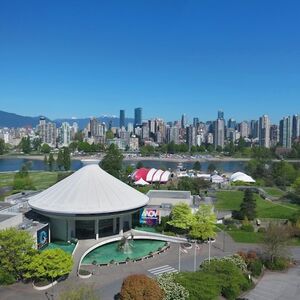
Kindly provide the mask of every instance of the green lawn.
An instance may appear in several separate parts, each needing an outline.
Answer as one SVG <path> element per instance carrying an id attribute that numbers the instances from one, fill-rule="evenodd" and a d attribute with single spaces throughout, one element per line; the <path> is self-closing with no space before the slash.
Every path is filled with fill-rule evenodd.
<path id="1" fill-rule="evenodd" d="M 276 197 L 282 197 L 284 194 L 285 196 L 285 192 L 280 189 L 276 187 L 263 187 L 263 188 L 268 195 Z"/>
<path id="2" fill-rule="evenodd" d="M 11 173 L 0 173 L 0 187 L 11 186 L 13 181 L 14 173 L 10 172 Z"/>
<path id="3" fill-rule="evenodd" d="M 34 172 L 30 173 L 30 175 L 31 178 L 34 186 L 36 190 L 45 189 L 56 183 L 58 174 L 56 173 L 58 172 Z"/>
<path id="4" fill-rule="evenodd" d="M 253 232 L 248 232 L 240 230 L 235 230 L 233 231 L 226 231 L 232 238 L 235 242 L 242 243 L 262 243 L 264 234 L 263 233 Z"/>
<path id="5" fill-rule="evenodd" d="M 266 200 L 262 199 L 258 194 L 253 194 L 256 200 L 257 206 L 256 211 L 257 209 L 257 218 L 271 218 L 282 219 L 289 218 L 296 211 L 300 208 L 299 206 L 292 204 L 280 202 L 273 202 Z M 217 210 L 239 210 L 244 194 L 242 191 L 220 191 L 216 193 L 217 199 L 215 206 Z"/>
<path id="6" fill-rule="evenodd" d="M 56 172 L 47 172 L 44 171 L 40 172 L 30 172 L 30 176 L 32 180 L 34 188 L 37 190 L 45 189 L 51 186 L 57 182 L 58 173 Z M 15 172 L 8 172 L 6 173 L 0 173 L 0 187 L 12 187 L 13 185 L 14 176 Z M 11 194 L 16 191 L 13 191 L 13 190 L 8 193 L 0 196 L 0 201 L 3 201 L 5 196 L 7 196 Z"/>

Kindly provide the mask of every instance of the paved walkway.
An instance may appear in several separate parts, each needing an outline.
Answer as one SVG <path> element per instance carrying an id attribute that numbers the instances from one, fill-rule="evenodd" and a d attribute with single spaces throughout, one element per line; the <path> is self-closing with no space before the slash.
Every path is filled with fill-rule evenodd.
<path id="1" fill-rule="evenodd" d="M 300 299 L 300 266 L 298 266 L 291 268 L 285 273 L 277 272 L 266 272 L 265 274 L 255 288 L 243 296 L 250 300 L 295 300 Z"/>

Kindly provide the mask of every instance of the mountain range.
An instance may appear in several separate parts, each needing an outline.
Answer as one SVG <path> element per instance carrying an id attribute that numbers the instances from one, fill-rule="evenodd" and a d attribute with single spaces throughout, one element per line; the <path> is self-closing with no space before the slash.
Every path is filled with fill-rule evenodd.
<path id="1" fill-rule="evenodd" d="M 6 112 L 0 110 L 0 127 L 7 127 L 11 128 L 24 127 L 34 127 L 38 125 L 41 116 L 29 117 L 31 116 L 24 116 L 13 113 Z M 62 122 L 67 122 L 72 125 L 74 121 L 77 123 L 80 129 L 84 128 L 89 122 L 90 118 L 67 118 L 51 120 L 44 115 L 47 121 L 54 122 L 58 127 L 61 126 Z M 103 121 L 107 126 L 111 122 L 112 127 L 119 127 L 119 118 L 114 116 L 101 116 L 96 118 L 102 123 Z M 125 118 L 125 126 L 129 123 L 133 123 L 135 119 L 129 118 Z"/>

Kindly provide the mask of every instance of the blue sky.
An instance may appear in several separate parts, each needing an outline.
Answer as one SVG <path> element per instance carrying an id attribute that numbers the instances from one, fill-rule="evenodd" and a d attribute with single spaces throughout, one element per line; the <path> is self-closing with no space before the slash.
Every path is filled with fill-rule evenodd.
<path id="1" fill-rule="evenodd" d="M 3 0 L 0 4 L 0 110 L 18 113 L 24 115 L 45 115 L 51 118 L 99 116 L 103 114 L 118 115 L 120 109 L 125 109 L 127 117 L 132 117 L 134 108 L 143 107 L 143 118 L 161 117 L 168 121 L 179 119 L 184 112 L 191 121 L 194 116 L 203 120 L 216 119 L 218 109 L 223 109 L 226 118 L 233 117 L 238 120 L 258 118 L 261 114 L 269 114 L 272 121 L 277 122 L 282 116 L 300 112 L 300 1 L 232 0 L 221 1 L 207 0 L 184 1 L 168 0 L 77 1 Z"/>

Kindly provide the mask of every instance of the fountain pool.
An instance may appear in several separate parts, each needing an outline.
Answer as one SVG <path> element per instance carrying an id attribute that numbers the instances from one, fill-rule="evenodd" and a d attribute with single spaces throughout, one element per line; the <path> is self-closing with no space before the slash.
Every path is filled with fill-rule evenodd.
<path id="1" fill-rule="evenodd" d="M 83 265 L 94 264 L 107 264 L 112 261 L 117 262 L 126 261 L 127 258 L 134 259 L 138 259 L 147 256 L 150 252 L 154 252 L 167 245 L 167 243 L 163 241 L 141 239 L 143 240 L 137 240 L 129 241 L 131 244 L 131 251 L 123 251 L 119 249 L 120 241 L 109 243 L 98 247 L 90 252 L 83 258 L 82 263 Z"/>

